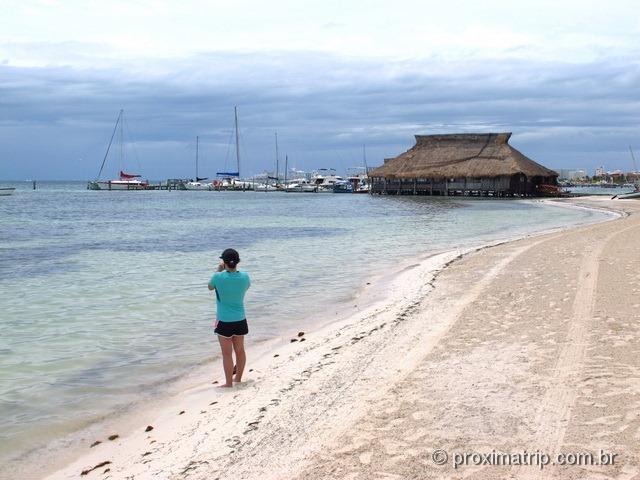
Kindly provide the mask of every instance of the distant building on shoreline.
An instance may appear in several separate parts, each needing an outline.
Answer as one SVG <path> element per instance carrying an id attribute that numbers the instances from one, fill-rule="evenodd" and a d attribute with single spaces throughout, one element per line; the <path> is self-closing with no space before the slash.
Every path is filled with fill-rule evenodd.
<path id="1" fill-rule="evenodd" d="M 633 171 L 625 172 L 619 169 L 611 171 L 607 171 L 604 166 L 600 166 L 595 169 L 593 180 L 596 181 L 614 184 L 633 183 L 637 182 L 640 178 L 640 173 Z"/>
<path id="2" fill-rule="evenodd" d="M 585 180 L 588 176 L 586 170 L 580 169 L 561 169 L 558 171 L 560 180 Z"/>
<path id="3" fill-rule="evenodd" d="M 387 194 L 431 195 L 524 196 L 533 196 L 554 191 L 557 181 L 558 173 L 543 166 L 528 158 L 508 143 L 511 133 L 495 133 L 465 134 L 416 135 L 416 144 L 409 150 L 392 159 L 386 159 L 384 165 L 369 171 L 372 193 Z"/>

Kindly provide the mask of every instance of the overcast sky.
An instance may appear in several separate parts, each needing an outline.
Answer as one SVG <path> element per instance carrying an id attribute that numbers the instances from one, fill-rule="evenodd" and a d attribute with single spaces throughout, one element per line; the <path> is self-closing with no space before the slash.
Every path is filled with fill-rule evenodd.
<path id="1" fill-rule="evenodd" d="M 282 163 L 287 153 L 290 166 L 309 170 L 322 167 L 345 168 L 362 164 L 362 144 L 366 144 L 368 165 L 377 165 L 414 145 L 414 134 L 513 131 L 511 144 L 536 161 L 553 168 L 583 168 L 632 169 L 629 145 L 640 153 L 640 15 L 633 1 L 388 1 L 152 1 L 0 0 L 0 179 L 88 179 L 96 177 L 119 110 L 125 109 L 126 169 L 152 179 L 194 176 L 195 136 L 200 136 L 200 173 L 207 175 L 234 167 L 231 139 L 234 105 L 238 106 L 241 137 L 241 174 L 245 176 L 275 167 L 274 134 L 277 130 Z M 120 166 L 117 156 L 107 158 L 106 177 L 115 175 Z"/>

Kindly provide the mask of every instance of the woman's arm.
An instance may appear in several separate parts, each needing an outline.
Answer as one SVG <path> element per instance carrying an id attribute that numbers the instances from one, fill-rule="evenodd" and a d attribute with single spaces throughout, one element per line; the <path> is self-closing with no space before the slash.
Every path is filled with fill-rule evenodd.
<path id="1" fill-rule="evenodd" d="M 217 268 L 217 273 L 219 273 L 225 270 L 224 262 L 220 262 L 220 263 Z M 211 292 L 211 290 L 215 290 L 215 286 L 212 285 L 213 279 L 214 278 L 212 278 L 208 285 L 208 288 Z"/>

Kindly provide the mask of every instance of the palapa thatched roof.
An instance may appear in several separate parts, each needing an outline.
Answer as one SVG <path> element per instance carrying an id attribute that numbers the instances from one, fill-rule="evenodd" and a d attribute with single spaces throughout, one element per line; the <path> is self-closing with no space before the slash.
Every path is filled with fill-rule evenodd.
<path id="1" fill-rule="evenodd" d="M 395 158 L 385 160 L 384 165 L 368 172 L 370 177 L 383 177 L 391 179 L 424 178 L 488 177 L 509 176 L 521 173 L 529 177 L 538 176 L 551 177 L 559 174 L 533 161 L 508 144 L 511 133 L 488 133 L 484 134 L 463 134 L 415 135 L 416 143 L 412 148 Z"/>

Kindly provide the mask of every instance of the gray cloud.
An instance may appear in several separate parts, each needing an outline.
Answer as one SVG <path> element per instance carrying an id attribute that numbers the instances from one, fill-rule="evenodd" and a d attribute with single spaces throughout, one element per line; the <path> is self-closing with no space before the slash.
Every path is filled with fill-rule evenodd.
<path id="1" fill-rule="evenodd" d="M 118 110 L 124 107 L 140 163 L 141 174 L 154 179 L 192 175 L 195 135 L 201 135 L 202 167 L 209 175 L 225 167 L 234 105 L 239 105 L 243 150 L 243 175 L 273 168 L 273 132 L 278 131 L 281 152 L 289 154 L 292 164 L 309 169 L 326 166 L 344 168 L 361 162 L 361 145 L 366 142 L 370 163 L 375 164 L 412 146 L 414 134 L 461 131 L 513 131 L 512 143 L 527 155 L 551 167 L 593 167 L 601 162 L 610 167 L 630 168 L 627 146 L 638 142 L 640 66 L 629 59 L 614 59 L 585 64 L 538 62 L 509 59 L 474 59 L 452 62 L 436 57 L 421 61 L 378 61 L 306 52 L 274 52 L 270 54 L 239 54 L 205 53 L 189 58 L 159 61 L 123 61 L 104 69 L 97 55 L 94 68 L 50 67 L 31 68 L 0 64 L 0 178 L 92 178 L 97 171 Z"/>

